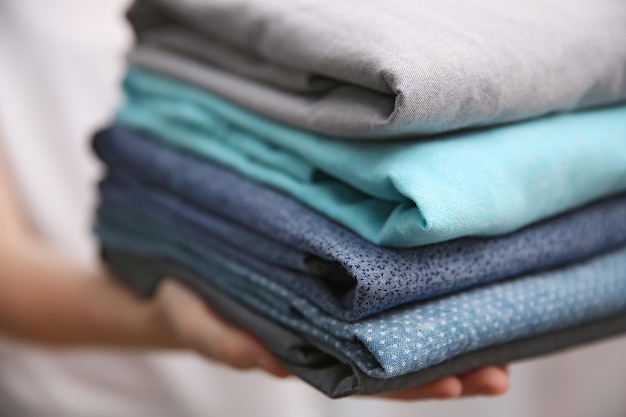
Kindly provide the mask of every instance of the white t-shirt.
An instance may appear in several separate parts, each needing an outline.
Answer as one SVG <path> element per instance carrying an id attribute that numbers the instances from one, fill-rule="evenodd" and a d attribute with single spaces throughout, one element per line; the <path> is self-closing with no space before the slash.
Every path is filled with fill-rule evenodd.
<path id="1" fill-rule="evenodd" d="M 258 372 L 242 373 L 212 365 L 192 354 L 141 353 L 90 351 L 56 351 L 0 339 L 0 416 L 60 416 L 65 417 L 106 416 L 158 417 L 163 416 L 357 416 L 467 416 L 549 417 L 626 416 L 626 402 L 623 395 L 626 384 L 626 338 L 592 347 L 513 367 L 512 392 L 503 398 L 423 403 L 400 404 L 364 399 L 329 401 L 296 379 L 279 381 Z M 0 4 L 0 123 L 3 151 L 8 158 L 9 170 L 33 222 L 43 237 L 75 259 L 88 265 L 95 260 L 94 243 L 89 232 L 99 169 L 89 150 L 88 136 L 110 116 L 119 98 L 117 86 L 123 70 L 123 55 L 132 37 L 122 18 L 126 0 L 2 0 Z"/>

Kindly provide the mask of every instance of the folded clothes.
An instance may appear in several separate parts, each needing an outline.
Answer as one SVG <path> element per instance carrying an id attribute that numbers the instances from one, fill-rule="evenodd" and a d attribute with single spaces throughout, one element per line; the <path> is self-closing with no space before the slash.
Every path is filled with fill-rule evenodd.
<path id="1" fill-rule="evenodd" d="M 553 332 L 626 313 L 626 248 L 595 257 L 587 261 L 517 279 L 495 283 L 425 302 L 409 304 L 351 323 L 335 319 L 317 308 L 307 300 L 269 278 L 257 273 L 198 243 L 185 234 L 163 223 L 157 228 L 150 226 L 155 223 L 144 216 L 127 212 L 123 219 L 98 216 L 96 231 L 105 247 L 152 257 L 173 260 L 197 272 L 227 294 L 278 323 L 336 349 L 370 377 L 389 378 L 425 369 L 460 355 L 503 343 Z"/>
<path id="2" fill-rule="evenodd" d="M 132 63 L 196 83 L 257 112 L 309 129 L 328 134 L 362 138 L 442 132 L 469 126 L 482 126 L 523 119 L 551 112 L 591 106 L 626 98 L 626 2 L 611 0 L 530 0 L 511 2 L 496 0 L 350 0 L 231 1 L 211 0 L 141 0 L 131 15 L 140 38 L 140 47 L 131 54 Z"/>
<path id="3" fill-rule="evenodd" d="M 446 376 L 463 373 L 483 366 L 509 363 L 513 361 L 548 353 L 601 338 L 605 338 L 626 331 L 626 314 L 620 315 L 542 335 L 508 342 L 461 355 L 420 371 L 413 372 L 387 379 L 372 378 L 366 375 L 338 350 L 278 324 L 274 321 L 263 316 L 211 285 L 209 281 L 188 268 L 168 259 L 141 256 L 131 253 L 104 248 L 103 257 L 113 272 L 131 286 L 139 295 L 148 296 L 152 294 L 162 278 L 166 277 L 178 279 L 204 298 L 213 311 L 233 324 L 248 331 L 255 336 L 276 356 L 291 373 L 301 378 L 332 398 L 379 393 L 397 390 L 428 382 Z"/>
<path id="4" fill-rule="evenodd" d="M 171 79 L 132 69 L 125 82 L 127 101 L 118 114 L 120 122 L 152 133 L 162 140 L 226 165 L 258 181 L 268 184 L 286 192 L 376 244 L 407 247 L 444 241 L 465 236 L 503 234 L 591 201 L 626 189 L 626 106 L 562 115 L 491 129 L 440 136 L 429 140 L 368 143 L 334 140 L 282 125 L 243 110 L 215 96 Z"/>
<path id="5" fill-rule="evenodd" d="M 95 149 L 109 167 L 110 175 L 100 185 L 105 210 L 115 217 L 116 206 L 129 211 L 143 212 L 145 217 L 167 222 L 203 245 L 226 254 L 235 261 L 249 266 L 314 303 L 329 314 L 346 321 L 353 321 L 401 304 L 438 295 L 536 270 L 545 269 L 580 260 L 626 244 L 626 196 L 605 200 L 550 220 L 533 225 L 509 235 L 485 239 L 469 238 L 409 249 L 384 248 L 372 245 L 287 196 L 237 175 L 231 171 L 159 143 L 145 134 L 117 126 L 98 133 L 94 140 Z"/>

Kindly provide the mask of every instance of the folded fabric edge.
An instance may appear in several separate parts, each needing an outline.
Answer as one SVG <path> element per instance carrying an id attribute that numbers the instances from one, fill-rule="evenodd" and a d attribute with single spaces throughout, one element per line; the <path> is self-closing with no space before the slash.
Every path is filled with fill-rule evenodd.
<path id="1" fill-rule="evenodd" d="M 213 287 L 194 272 L 174 261 L 143 256 L 108 248 L 102 248 L 101 255 L 114 272 L 138 294 L 145 297 L 151 295 L 165 275 L 175 277 L 203 297 L 215 312 L 232 323 L 249 331 L 268 347 L 289 370 L 331 398 L 339 398 L 351 395 L 367 395 L 397 390 L 429 382 L 445 376 L 457 374 L 488 365 L 499 365 L 545 354 L 626 332 L 626 312 L 602 320 L 584 324 L 548 334 L 497 345 L 459 356 L 427 369 L 387 379 L 373 378 L 365 375 L 342 354 L 323 344 L 297 334 L 257 314 Z M 284 342 L 292 345 L 285 350 Z"/>
<path id="2" fill-rule="evenodd" d="M 601 197 L 615 194 L 624 189 L 620 179 L 624 176 L 619 137 L 624 128 L 622 107 L 576 115 L 562 115 L 486 131 L 463 134 L 462 138 L 453 136 L 410 146 L 413 156 L 421 155 L 424 149 L 454 155 L 455 164 L 466 163 L 466 152 L 483 148 L 482 143 L 492 144 L 508 155 L 518 151 L 519 135 L 534 132 L 534 145 L 544 149 L 546 136 L 554 132 L 555 123 L 565 123 L 559 130 L 558 140 L 549 141 L 551 152 L 536 153 L 527 148 L 524 154 L 530 164 L 555 163 L 571 145 L 570 134 L 581 131 L 581 146 L 586 145 L 584 156 L 599 167 L 605 166 L 606 170 L 589 170 L 585 178 L 589 187 L 563 188 L 563 184 L 575 185 L 560 174 L 547 175 L 546 190 L 553 186 L 553 194 L 536 189 L 537 181 L 526 167 L 517 175 L 523 165 L 507 164 L 514 167 L 503 176 L 504 165 L 497 164 L 486 170 L 473 171 L 473 175 L 426 175 L 430 170 L 422 170 L 418 176 L 408 175 L 404 145 L 368 144 L 355 147 L 340 141 L 327 141 L 307 132 L 297 131 L 272 122 L 212 95 L 187 86 L 183 82 L 143 71 L 133 69 L 127 73 L 126 86 L 129 99 L 119 112 L 117 121 L 151 133 L 163 141 L 182 146 L 191 151 L 231 167 L 243 174 L 289 194 L 376 244 L 401 247 L 422 245 L 470 235 L 495 235 L 514 231 L 530 223 L 562 212 Z M 241 152 L 222 146 L 220 140 L 205 141 L 196 131 L 209 131 L 214 128 L 208 120 L 215 116 L 226 121 L 236 132 L 242 127 L 256 126 L 255 135 L 273 145 L 301 156 L 311 155 L 312 164 L 329 178 L 342 178 L 328 183 L 297 181 L 275 169 L 240 161 Z M 474 178 L 474 173 L 484 180 L 499 183 L 502 178 L 521 178 L 501 187 L 498 193 L 513 189 L 524 189 L 525 193 L 510 193 L 508 205 L 496 204 L 496 189 L 490 188 L 469 194 L 472 182 L 462 178 Z M 348 161 L 357 156 L 359 163 L 377 163 L 379 154 L 386 148 L 384 161 L 394 161 L 396 171 L 393 175 L 387 171 L 373 177 L 353 173 L 363 170 L 346 168 Z M 607 132 L 613 153 L 590 142 L 587 130 L 598 123 L 607 123 Z M 196 103 L 192 107 L 207 112 L 184 111 L 173 103 L 178 99 Z M 537 206 L 531 197 L 533 193 L 559 196 Z M 498 160 L 491 155 L 478 152 L 476 157 Z M 562 160 L 583 157 L 582 151 Z M 417 190 L 413 185 L 418 177 L 422 184 Z M 324 155 L 313 151 L 323 145 Z M 451 180 L 455 187 L 440 186 Z M 458 210 L 470 201 L 477 206 L 469 205 L 463 210 Z M 439 194 L 438 189 L 446 190 L 445 197 Z M 574 173 L 572 164 L 568 162 L 567 167 Z M 569 126 L 569 134 L 560 131 Z M 554 172 L 563 173 L 566 167 Z"/>
<path id="3" fill-rule="evenodd" d="M 109 161 L 114 158 L 110 155 L 108 156 L 110 167 L 110 172 L 109 177 L 105 180 L 103 184 L 107 184 L 109 181 L 114 184 L 123 182 L 126 187 L 126 182 L 130 182 L 130 179 L 136 177 L 137 181 L 141 181 L 141 186 L 152 187 L 158 189 L 171 194 L 172 198 L 174 196 L 173 192 L 177 189 L 176 187 L 161 185 L 158 177 L 150 177 L 153 173 L 150 169 L 146 171 L 151 171 L 146 173 L 149 177 L 147 180 L 143 178 L 144 174 L 141 174 L 138 170 L 136 173 L 133 167 L 131 162 L 121 161 Z M 589 256 L 591 256 L 600 251 L 604 251 L 623 243 L 625 234 L 622 232 L 626 226 L 626 224 L 622 227 L 618 226 L 622 224 L 619 220 L 621 216 L 625 215 L 623 209 L 621 210 L 613 210 L 614 214 L 608 217 L 608 219 L 612 219 L 619 222 L 616 226 L 616 227 L 612 226 L 610 230 L 614 233 L 610 236 L 615 236 L 611 241 L 600 247 L 598 247 L 598 252 L 594 251 L 587 251 L 588 246 L 582 246 L 582 252 L 578 252 L 578 257 L 569 257 L 565 263 L 568 263 L 572 261 L 572 259 L 579 260 L 584 259 Z M 525 233 L 525 231 L 530 231 L 538 227 L 542 227 L 541 225 L 547 224 L 552 221 L 559 221 L 559 219 L 563 220 L 568 216 L 577 216 L 577 212 L 582 212 L 582 210 L 589 210 L 598 205 L 608 203 L 612 199 L 608 199 L 602 201 L 589 204 L 584 208 L 571 210 L 566 213 L 556 216 L 533 225 L 527 227 L 516 233 Z M 141 204 L 137 203 L 142 201 L 142 198 L 138 197 L 141 195 L 139 188 L 131 190 L 133 197 L 137 197 L 134 203 L 132 203 L 127 209 L 132 211 L 132 206 L 137 205 L 138 208 Z M 193 205 L 198 204 L 196 200 L 192 199 L 192 195 L 187 193 L 186 197 L 181 197 L 183 201 L 188 202 Z M 201 204 L 198 208 L 205 211 L 212 210 L 211 205 L 207 203 L 208 204 Z M 557 267 L 561 265 L 561 261 L 553 264 L 542 264 L 540 268 L 551 267 Z M 104 201 L 110 199 L 119 203 L 124 201 L 112 199 L 110 193 L 104 192 Z M 114 142 L 113 140 L 105 142 L 106 138 L 98 141 L 102 148 L 106 143 Z M 508 239 L 509 234 L 505 236 L 497 237 L 487 239 Z M 146 149 L 141 148 L 141 152 L 138 152 L 138 155 L 142 155 L 144 151 L 150 150 L 148 146 Z M 345 320 L 353 321 L 355 316 L 346 316 Z M 255 224 L 247 224 L 246 227 L 250 227 L 255 230 Z M 531 268 L 527 270 L 523 269 L 521 272 L 529 272 L 535 270 Z M 445 290 L 441 292 L 438 292 L 432 295 L 437 295 L 444 294 Z M 241 177 L 240 176 L 242 182 L 250 181 L 243 178 L 245 177 Z M 345 305 L 352 305 L 352 298 L 349 303 L 348 301 Z M 267 192 L 271 196 L 272 191 L 267 188 Z M 448 243 L 443 243 L 441 247 L 444 247 L 452 242 Z M 350 284 L 350 288 L 354 290 L 354 285 Z M 212 175 L 215 175 L 215 179 L 218 176 L 213 172 L 211 171 Z M 238 175 L 233 173 L 233 177 L 239 177 Z M 223 242 L 219 244 L 226 246 L 226 243 Z M 264 187 L 258 184 L 258 186 L 260 189 Z M 425 297 L 418 297 L 415 299 L 422 299 Z M 341 267 L 342 271 L 346 271 L 346 269 Z M 518 275 L 520 272 L 517 272 L 513 275 Z M 172 148 L 171 152 L 174 153 L 175 152 Z M 126 138 L 130 141 L 131 137 Z M 164 150 L 169 148 L 165 148 L 166 145 L 164 145 Z M 210 234 L 207 229 L 207 233 L 206 235 Z M 155 143 L 154 146 L 160 146 Z M 267 201 L 266 197 L 263 201 Z M 227 217 L 230 213 L 226 213 Z M 605 215 L 603 219 L 607 219 Z M 620 231 L 620 235 L 618 235 L 618 231 Z M 127 172 L 129 172 L 125 175 L 122 175 Z M 618 198 L 625 198 L 623 197 L 615 197 Z M 150 167 L 154 165 L 151 163 Z M 250 192 L 249 188 L 247 192 Z M 224 215 L 223 211 L 221 215 Z M 224 240 L 228 242 L 228 239 Z M 346 292 L 342 292 L 343 295 Z M 409 301 L 413 301 L 413 299 L 409 300 Z M 180 188 L 185 188 L 183 187 L 177 187 Z M 337 266 L 336 262 L 334 265 Z M 407 302 L 406 300 L 402 303 Z M 133 186 L 135 186 L 133 181 Z M 261 231 L 261 236 L 263 233 Z M 267 231 L 264 232 L 267 234 Z M 100 151 L 104 151 L 103 149 Z M 192 161 L 190 158 L 190 162 Z"/>
<path id="4" fill-rule="evenodd" d="M 343 320 L 354 321 L 366 317 L 350 314 L 349 309 L 355 307 L 355 302 L 363 301 L 363 297 L 355 297 L 358 286 L 355 280 L 346 275 L 341 279 L 325 280 L 323 276 L 302 274 L 302 278 L 313 279 L 319 286 L 316 290 L 306 287 L 295 286 L 290 288 L 311 301 L 323 310 Z M 138 225 L 145 226 L 151 225 L 151 229 L 164 231 L 169 236 L 177 236 L 179 231 L 170 227 L 164 219 L 156 215 L 158 205 L 156 201 L 150 202 L 150 207 L 142 210 L 154 210 L 143 214 L 134 208 L 140 206 L 141 198 L 131 204 L 122 200 L 117 200 L 109 193 L 104 195 L 100 212 L 101 217 L 115 223 L 123 222 L 125 228 L 137 229 Z M 196 241 L 203 245 L 207 245 L 217 252 L 235 260 L 248 265 L 257 272 L 273 277 L 285 285 L 290 286 L 289 282 L 270 271 L 271 266 L 262 259 L 248 256 L 244 247 L 232 246 L 221 238 L 216 238 L 209 229 L 203 230 L 199 224 L 192 227 L 186 226 L 183 220 L 175 222 L 184 232 L 184 239 Z M 427 297 L 419 296 L 399 304 L 387 303 L 384 308 L 393 307 L 414 301 L 432 298 L 459 291 L 471 285 L 482 285 L 492 282 L 548 268 L 555 268 L 574 262 L 582 261 L 594 255 L 608 251 L 624 244 L 623 233 L 604 243 L 591 252 L 578 252 L 578 257 L 572 257 L 558 262 L 540 265 L 511 275 L 493 279 L 471 283 L 433 293 Z M 337 299 L 333 308 L 317 303 L 316 298 L 331 294 Z M 615 216 L 607 216 L 615 221 L 622 214 L 624 210 L 619 210 Z M 133 196 L 141 196 L 141 190 L 135 188 L 131 191 Z M 620 230 L 624 228 L 614 225 L 612 230 Z M 173 218 L 174 214 L 170 213 L 166 218 Z M 140 218 L 145 221 L 137 223 Z M 201 229 L 202 233 L 198 234 Z"/>
<path id="5" fill-rule="evenodd" d="M 362 86 L 343 84 L 332 78 L 329 83 L 338 85 L 320 91 L 301 93 L 301 97 L 296 96 L 297 92 L 282 89 L 266 84 L 265 80 L 259 80 L 232 73 L 216 66 L 203 65 L 198 59 L 179 52 L 166 49 L 144 41 L 128 55 L 129 63 L 135 67 L 158 72 L 174 77 L 184 79 L 199 88 L 214 91 L 221 96 L 266 116 L 280 120 L 290 119 L 290 114 L 286 111 L 268 110 L 268 106 L 263 102 L 280 100 L 284 94 L 303 107 L 312 100 L 320 100 L 334 93 L 339 93 L 348 88 L 354 91 L 357 95 L 362 97 L 362 103 L 377 102 L 379 108 L 371 109 L 366 105 L 357 106 L 363 109 L 362 114 L 352 111 L 353 120 L 348 129 L 344 128 L 340 122 L 334 121 L 325 124 L 315 123 L 319 118 L 311 114 L 300 114 L 297 123 L 289 123 L 318 133 L 340 137 L 344 139 L 358 141 L 370 141 L 390 138 L 392 140 L 415 136 L 411 130 L 399 128 L 391 124 L 396 113 L 398 95 L 393 93 L 384 93 Z M 324 76 L 311 74 L 310 79 L 323 79 Z M 256 96 L 259 100 L 250 99 Z"/>

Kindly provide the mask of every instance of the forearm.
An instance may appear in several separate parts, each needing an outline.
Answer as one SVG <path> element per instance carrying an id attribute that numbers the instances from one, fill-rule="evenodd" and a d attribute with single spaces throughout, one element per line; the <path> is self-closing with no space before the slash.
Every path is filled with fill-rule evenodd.
<path id="1" fill-rule="evenodd" d="M 68 345 L 97 345 L 120 346 L 173 347 L 173 339 L 166 331 L 155 303 L 137 299 L 128 291 L 112 280 L 89 271 L 67 260 L 50 248 L 28 236 L 21 238 L 14 235 L 9 238 L 0 238 L 0 332 L 35 342 Z"/>
<path id="2" fill-rule="evenodd" d="M 34 234 L 27 221 L 12 183 L 2 152 L 2 139 L 0 136 L 0 332 L 32 341 L 46 343 L 78 345 L 108 345 L 166 347 L 174 344 L 174 339 L 161 321 L 155 301 L 138 300 L 112 280 L 84 268 L 66 259 Z"/>

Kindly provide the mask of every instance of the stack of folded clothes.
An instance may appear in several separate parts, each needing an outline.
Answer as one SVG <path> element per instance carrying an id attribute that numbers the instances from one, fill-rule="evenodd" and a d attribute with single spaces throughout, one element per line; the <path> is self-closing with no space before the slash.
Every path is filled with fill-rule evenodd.
<path id="1" fill-rule="evenodd" d="M 163 277 L 177 277 L 204 297 L 215 311 L 258 337 L 290 371 L 332 397 L 392 391 L 490 364 L 502 364 L 626 331 L 626 104 L 626 13 L 626 3 L 609 0 L 476 0 L 353 0 L 347 1 L 141 0 L 128 13 L 139 37 L 124 84 L 125 101 L 112 125 L 95 136 L 94 147 L 107 167 L 95 226 L 107 264 L 140 294 L 150 295 Z"/>

